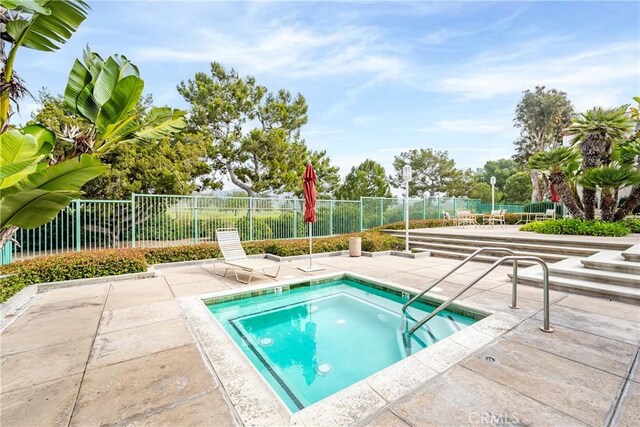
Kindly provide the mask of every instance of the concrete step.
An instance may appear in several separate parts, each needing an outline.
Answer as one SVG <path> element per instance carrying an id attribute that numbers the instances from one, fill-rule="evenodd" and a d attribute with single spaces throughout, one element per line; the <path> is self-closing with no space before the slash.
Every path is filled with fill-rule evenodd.
<path id="1" fill-rule="evenodd" d="M 609 272 L 613 272 L 631 274 L 640 277 L 640 263 L 629 261 L 626 260 L 619 251 L 602 251 L 587 258 L 580 260 L 584 267 L 591 269 Z"/>
<path id="2" fill-rule="evenodd" d="M 549 288 L 555 290 L 605 298 L 618 301 L 635 304 L 640 304 L 640 288 L 595 282 L 594 281 L 564 277 L 551 273 L 549 279 Z M 542 269 L 538 266 L 534 266 L 520 270 L 518 274 L 518 283 L 541 287 L 543 282 L 542 273 Z"/>
<path id="3" fill-rule="evenodd" d="M 470 246 L 474 248 L 485 247 L 502 247 L 518 251 L 560 254 L 568 256 L 576 256 L 587 257 L 596 253 L 597 250 L 587 247 L 545 245 L 514 241 L 483 240 L 471 239 L 463 239 L 444 237 L 434 237 L 423 235 L 410 235 L 410 242 L 422 243 L 445 244 L 460 246 Z"/>
<path id="4" fill-rule="evenodd" d="M 584 266 L 580 258 L 573 257 L 548 266 L 551 275 L 556 276 L 567 277 L 575 279 L 579 279 L 601 283 L 622 286 L 627 286 L 636 288 L 640 288 L 640 276 L 622 272 L 604 271 L 596 269 L 592 269 Z"/>
<path id="5" fill-rule="evenodd" d="M 623 257 L 626 261 L 635 262 L 639 262 L 640 264 L 640 243 L 639 245 L 635 245 L 625 251 L 621 252 Z"/>
<path id="6" fill-rule="evenodd" d="M 453 251 L 439 250 L 435 250 L 419 248 L 413 249 L 417 252 L 430 252 L 432 256 L 436 257 L 452 259 L 463 260 L 468 257 L 469 253 L 462 253 Z M 488 263 L 493 263 L 500 257 L 488 255 L 483 254 L 475 257 L 473 261 Z M 525 261 L 521 261 L 518 265 L 525 266 L 535 265 L 535 263 Z M 511 262 L 505 262 L 504 266 L 505 265 L 511 265 Z"/>
<path id="7" fill-rule="evenodd" d="M 481 247 L 453 245 L 449 244 L 429 243 L 423 242 L 415 242 L 410 240 L 409 245 L 412 249 L 416 249 L 420 248 L 426 250 L 430 250 L 435 257 L 434 251 L 441 251 L 459 253 L 464 258 Z M 567 258 L 567 256 L 555 254 L 547 252 L 521 251 L 514 251 L 515 255 L 526 256 L 534 256 L 539 257 L 548 262 L 556 262 Z M 507 255 L 499 252 L 492 253 L 488 251 L 485 255 L 493 256 L 493 260 L 498 259 L 496 258 Z"/>
<path id="8" fill-rule="evenodd" d="M 609 250 L 626 251 L 632 243 L 625 241 L 618 241 L 602 240 L 597 238 L 593 238 L 577 236 L 553 236 L 528 233 L 516 236 L 510 235 L 502 235 L 489 233 L 487 229 L 478 229 L 468 228 L 468 233 L 462 234 L 453 234 L 446 231 L 448 227 L 443 227 L 436 232 L 434 229 L 424 230 L 417 229 L 409 230 L 410 240 L 414 236 L 452 239 L 488 241 L 493 242 L 515 242 L 529 244 L 548 246 L 563 246 L 576 247 L 576 245 L 586 246 L 593 251 L 604 250 Z M 387 232 L 398 236 L 399 237 L 404 237 L 404 230 L 384 230 Z"/>

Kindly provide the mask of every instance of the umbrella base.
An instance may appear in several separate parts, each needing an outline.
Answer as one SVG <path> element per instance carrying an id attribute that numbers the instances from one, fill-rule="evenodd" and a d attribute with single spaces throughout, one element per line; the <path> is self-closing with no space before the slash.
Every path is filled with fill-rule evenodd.
<path id="1" fill-rule="evenodd" d="M 300 270 L 306 272 L 311 272 L 320 271 L 324 270 L 324 268 L 320 266 L 316 265 L 309 265 L 311 266 L 299 267 L 297 268 Z"/>

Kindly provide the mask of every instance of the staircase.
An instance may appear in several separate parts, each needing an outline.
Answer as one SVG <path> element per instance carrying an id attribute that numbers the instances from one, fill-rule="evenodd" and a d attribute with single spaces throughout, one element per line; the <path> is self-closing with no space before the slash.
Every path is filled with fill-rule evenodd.
<path id="1" fill-rule="evenodd" d="M 636 245 L 624 251 L 614 251 L 608 250 L 602 251 L 583 259 L 571 257 L 554 264 L 549 265 L 549 288 L 558 290 L 600 297 L 635 304 L 640 304 L 640 245 Z M 537 286 L 542 286 L 542 269 L 538 266 L 533 266 L 519 271 L 518 276 L 519 283 Z"/>
<path id="2" fill-rule="evenodd" d="M 409 230 L 409 245 L 412 250 L 418 252 L 430 252 L 432 256 L 456 259 L 463 259 L 476 250 L 483 247 L 499 247 L 513 250 L 516 255 L 536 256 L 541 258 L 548 263 L 555 263 L 573 257 L 587 258 L 601 251 L 622 251 L 628 249 L 633 243 L 605 241 L 601 239 L 586 239 L 578 241 L 557 236 L 543 236 L 525 233 L 520 235 L 493 233 L 486 229 L 468 229 L 468 231 L 458 229 L 447 232 L 447 228 L 423 230 Z M 476 257 L 477 261 L 492 262 L 505 254 L 490 252 Z M 404 239 L 404 230 L 385 230 L 388 233 Z"/>

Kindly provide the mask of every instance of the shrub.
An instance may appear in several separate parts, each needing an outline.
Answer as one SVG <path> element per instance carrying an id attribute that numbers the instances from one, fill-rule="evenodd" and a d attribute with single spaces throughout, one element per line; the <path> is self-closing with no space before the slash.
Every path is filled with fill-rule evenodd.
<path id="1" fill-rule="evenodd" d="M 421 219 L 417 220 L 409 220 L 409 229 L 427 228 L 431 228 L 451 226 L 455 225 L 453 220 L 435 219 L 426 219 L 424 220 Z M 374 228 L 373 230 L 383 229 L 396 230 L 401 230 L 405 229 L 405 224 L 404 220 L 399 222 L 395 222 L 383 225 L 383 226 Z"/>
<path id="2" fill-rule="evenodd" d="M 522 231 L 530 231 L 545 234 L 570 235 L 607 236 L 623 236 L 629 234 L 632 230 L 623 222 L 617 222 L 613 223 L 596 220 L 587 221 L 578 219 L 559 219 L 553 220 L 533 222 L 524 225 L 519 229 Z"/>
<path id="3" fill-rule="evenodd" d="M 147 263 L 142 253 L 136 250 L 121 249 L 117 250 L 110 250 L 88 251 L 36 258 L 3 266 L 1 270 L 2 274 L 16 273 L 13 276 L 0 280 L 0 300 L 4 301 L 24 287 L 32 284 L 39 283 L 106 276 L 147 271 Z"/>
<path id="4" fill-rule="evenodd" d="M 26 286 L 38 283 L 98 277 L 146 271 L 148 264 L 152 264 L 216 258 L 222 256 L 216 242 L 191 245 L 151 248 L 84 251 L 36 258 L 3 266 L 0 270 L 2 274 L 16 273 L 14 276 L 0 280 L 0 301 L 3 302 Z M 402 249 L 402 241 L 396 237 L 379 232 L 365 232 L 313 239 L 313 253 L 333 252 L 348 249 L 349 236 L 362 236 L 362 248 L 366 251 L 378 251 Z M 308 239 L 292 239 L 290 240 L 268 240 L 243 242 L 244 251 L 249 255 L 267 253 L 280 256 L 308 255 Z"/>
<path id="5" fill-rule="evenodd" d="M 640 219 L 638 218 L 627 218 L 622 221 L 622 223 L 630 229 L 632 233 L 640 233 Z"/>

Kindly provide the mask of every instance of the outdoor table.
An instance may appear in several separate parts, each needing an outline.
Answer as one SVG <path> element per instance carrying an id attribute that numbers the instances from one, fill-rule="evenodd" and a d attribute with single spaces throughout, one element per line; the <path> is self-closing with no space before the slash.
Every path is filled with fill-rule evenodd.
<path id="1" fill-rule="evenodd" d="M 484 225 L 483 223 L 483 219 L 485 215 L 486 214 L 479 213 L 475 213 L 477 214 L 470 214 L 471 218 L 472 216 L 475 222 L 475 225 Z M 478 221 L 480 218 L 480 222 Z"/>
<path id="2" fill-rule="evenodd" d="M 522 223 L 525 224 L 532 221 L 532 219 L 538 214 L 535 212 L 516 212 L 518 213 L 513 213 L 520 216 L 520 220 L 515 223 L 517 225 Z"/>

